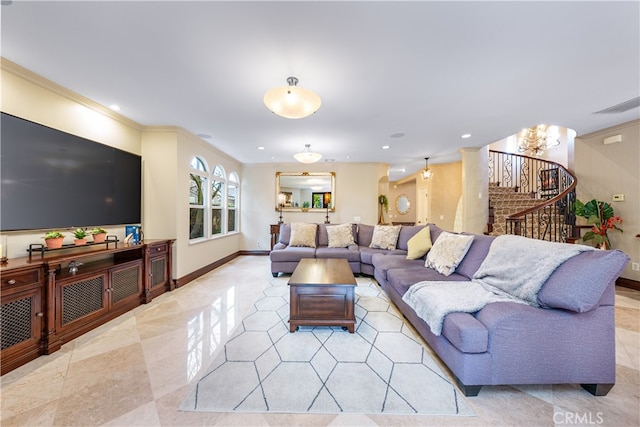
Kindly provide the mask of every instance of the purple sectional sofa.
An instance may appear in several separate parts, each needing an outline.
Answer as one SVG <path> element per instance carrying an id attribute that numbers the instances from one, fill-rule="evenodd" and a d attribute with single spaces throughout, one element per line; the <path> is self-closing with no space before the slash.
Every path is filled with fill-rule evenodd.
<path id="1" fill-rule="evenodd" d="M 347 248 L 327 248 L 321 225 L 318 229 L 318 248 L 288 248 L 287 224 L 281 228 L 281 241 L 271 253 L 272 272 L 292 272 L 301 257 L 347 257 L 354 273 L 371 274 L 398 308 L 452 372 L 465 396 L 476 396 L 483 385 L 550 384 L 579 384 L 593 395 L 606 395 L 615 383 L 615 322 L 614 315 L 615 281 L 630 260 L 622 251 L 587 251 L 565 261 L 549 277 L 537 295 L 539 307 L 511 302 L 494 302 L 474 313 L 453 312 L 445 317 L 440 335 L 434 335 L 427 324 L 402 298 L 412 284 L 424 281 L 470 281 L 487 255 L 494 236 L 475 235 L 471 246 L 453 274 L 446 276 L 424 266 L 426 256 L 417 260 L 406 260 L 407 241 L 424 226 L 402 226 L 395 251 L 369 248 L 374 226 L 361 225 L 353 232 L 357 245 Z M 431 241 L 435 242 L 442 230 L 431 223 L 430 228 Z"/>

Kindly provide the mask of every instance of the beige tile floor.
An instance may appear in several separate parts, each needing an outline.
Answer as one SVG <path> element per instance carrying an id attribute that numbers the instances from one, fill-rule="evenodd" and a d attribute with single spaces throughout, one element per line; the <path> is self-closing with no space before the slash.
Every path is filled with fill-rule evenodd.
<path id="1" fill-rule="evenodd" d="M 234 260 L 182 288 L 166 294 L 64 345 L 60 351 L 37 359 L 1 377 L 1 426 L 63 426 L 82 425 L 134 426 L 231 425 L 272 426 L 279 425 L 312 426 L 376 426 L 466 426 L 511 425 L 554 426 L 585 425 L 640 426 L 640 350 L 640 292 L 619 288 L 616 299 L 616 335 L 617 383 L 608 396 L 596 398 L 574 385 L 510 387 L 484 387 L 476 398 L 465 398 L 477 417 L 421 416 L 196 413 L 177 410 L 188 392 L 206 369 L 231 332 L 249 309 L 260 291 L 271 281 L 268 257 L 243 256 Z"/>

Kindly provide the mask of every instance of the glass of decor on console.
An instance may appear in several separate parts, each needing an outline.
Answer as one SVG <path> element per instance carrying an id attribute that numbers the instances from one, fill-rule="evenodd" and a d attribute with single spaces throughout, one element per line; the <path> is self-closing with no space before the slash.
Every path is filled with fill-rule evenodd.
<path id="1" fill-rule="evenodd" d="M 614 209 L 607 203 L 593 199 L 585 204 L 576 199 L 574 211 L 576 215 L 587 219 L 587 224 L 593 225 L 590 231 L 586 232 L 582 239 L 584 242 L 593 241 L 596 247 L 603 249 L 611 249 L 611 244 L 607 232 L 610 230 L 617 230 L 621 232 L 624 231 L 615 224 L 622 223 L 622 219 L 618 216 L 614 216 Z"/>

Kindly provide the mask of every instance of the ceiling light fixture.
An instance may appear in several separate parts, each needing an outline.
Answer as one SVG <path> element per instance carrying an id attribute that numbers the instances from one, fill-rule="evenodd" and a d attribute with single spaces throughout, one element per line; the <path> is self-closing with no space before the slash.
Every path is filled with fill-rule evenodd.
<path id="1" fill-rule="evenodd" d="M 298 161 L 302 163 L 314 163 L 318 161 L 322 158 L 322 154 L 313 152 L 311 152 L 310 148 L 310 144 L 305 144 L 305 149 L 301 152 L 294 154 L 293 157 Z"/>
<path id="2" fill-rule="evenodd" d="M 425 168 L 421 173 L 422 179 L 425 180 L 432 178 L 433 174 L 431 170 L 428 167 L 428 157 L 426 157 L 425 160 Z"/>
<path id="3" fill-rule="evenodd" d="M 310 90 L 302 88 L 297 86 L 298 80 L 295 76 L 287 78 L 288 86 L 277 87 L 267 91 L 264 96 L 263 101 L 267 108 L 274 113 L 284 118 L 295 119 L 303 118 L 315 113 L 321 107 L 321 99 L 317 94 Z"/>
<path id="4" fill-rule="evenodd" d="M 542 124 L 529 128 L 523 129 L 517 137 L 518 145 L 518 152 L 539 156 L 543 154 L 544 150 L 560 144 L 557 133 L 552 131 L 549 126 Z"/>

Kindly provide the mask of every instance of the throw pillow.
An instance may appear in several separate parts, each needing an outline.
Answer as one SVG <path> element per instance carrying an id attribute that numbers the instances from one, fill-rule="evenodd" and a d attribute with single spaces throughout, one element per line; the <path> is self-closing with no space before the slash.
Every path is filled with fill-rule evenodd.
<path id="1" fill-rule="evenodd" d="M 389 250 L 395 250 L 396 248 L 397 241 L 401 226 L 374 225 L 374 229 L 371 244 L 368 246 L 371 248 L 377 248 Z"/>
<path id="2" fill-rule="evenodd" d="M 455 234 L 443 231 L 440 235 L 427 255 L 425 266 L 433 269 L 446 276 L 451 275 L 462 260 L 471 246 L 473 239 L 473 235 L 467 235 Z"/>
<path id="3" fill-rule="evenodd" d="M 408 252 L 406 258 L 411 260 L 415 260 L 421 258 L 431 249 L 432 245 L 430 234 L 430 228 L 426 226 L 407 241 Z"/>
<path id="4" fill-rule="evenodd" d="M 328 239 L 328 247 L 338 248 L 342 248 L 350 246 L 355 244 L 351 224 L 343 224 L 339 225 L 329 226 L 326 227 Z"/>
<path id="5" fill-rule="evenodd" d="M 309 247 L 316 248 L 316 232 L 317 224 L 307 223 L 292 223 L 291 226 L 290 246 L 294 246 Z"/>

